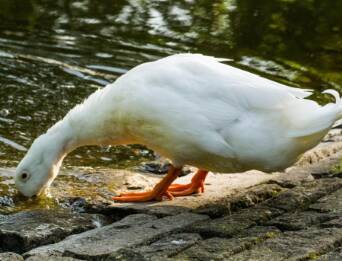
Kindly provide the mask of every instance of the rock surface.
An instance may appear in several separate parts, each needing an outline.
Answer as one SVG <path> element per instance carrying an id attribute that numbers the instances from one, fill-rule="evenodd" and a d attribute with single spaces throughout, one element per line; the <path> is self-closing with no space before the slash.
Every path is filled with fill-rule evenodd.
<path id="1" fill-rule="evenodd" d="M 208 216 L 189 213 L 171 216 L 158 219 L 154 216 L 142 214 L 131 215 L 118 222 L 96 229 L 76 235 L 71 236 L 60 242 L 55 244 L 37 248 L 25 254 L 25 256 L 32 256 L 38 254 L 44 254 L 49 255 L 54 254 L 63 256 L 66 255 L 83 259 L 97 259 L 106 258 L 110 255 L 116 255 L 121 250 L 137 246 L 155 241 L 163 236 L 180 231 L 195 223 L 202 221 L 207 220 Z"/>
<path id="2" fill-rule="evenodd" d="M 342 247 L 341 247 L 337 249 L 336 250 L 329 253 L 323 255 L 318 258 L 317 261 L 338 261 L 342 260 Z"/>
<path id="3" fill-rule="evenodd" d="M 73 213 L 67 210 L 36 210 L 34 211 L 25 211 L 10 215 L 4 215 L 0 216 L 0 249 L 3 251 L 14 251 L 20 253 L 27 251 L 37 246 L 57 242 L 69 235 L 82 232 L 96 227 L 106 222 L 106 218 L 100 215 L 82 214 Z"/>
<path id="4" fill-rule="evenodd" d="M 82 259 L 73 258 L 71 257 L 65 257 L 53 255 L 38 255 L 40 254 L 33 256 L 26 259 L 24 260 L 31 261 L 81 261 Z"/>
<path id="5" fill-rule="evenodd" d="M 3 261 L 22 261 L 25 259 L 22 256 L 12 252 L 3 252 L 5 253 L 0 253 L 0 260 Z"/>
<path id="6" fill-rule="evenodd" d="M 84 260 L 195 260 L 309 260 L 313 259 L 324 260 L 339 260 L 342 237 L 341 216 L 342 206 L 338 200 L 342 193 L 342 178 L 325 178 L 305 182 L 292 188 L 280 190 L 271 197 L 262 198 L 251 206 L 241 203 L 241 207 L 237 204 L 231 213 L 221 212 L 210 217 L 193 213 L 186 212 L 182 214 L 159 217 L 147 214 L 132 214 L 119 221 L 106 226 L 71 236 L 57 243 L 44 246 L 34 249 L 24 254 L 25 257 L 34 258 L 38 256 L 47 258 L 53 256 L 76 258 Z M 265 189 L 265 185 L 257 185 L 261 187 Z"/>

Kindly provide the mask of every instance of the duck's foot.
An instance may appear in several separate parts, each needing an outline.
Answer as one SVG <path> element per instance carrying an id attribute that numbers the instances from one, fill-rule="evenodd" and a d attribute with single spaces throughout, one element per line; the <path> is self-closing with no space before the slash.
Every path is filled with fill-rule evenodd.
<path id="1" fill-rule="evenodd" d="M 196 193 L 203 193 L 205 189 L 204 188 L 204 182 L 206 177 L 208 173 L 208 171 L 202 170 L 198 170 L 196 174 L 192 177 L 191 183 L 183 185 L 181 184 L 173 184 L 168 188 L 168 192 L 169 192 L 174 196 L 176 197 L 181 196 L 185 196 L 190 195 Z"/>
<path id="2" fill-rule="evenodd" d="M 170 192 L 166 191 L 165 193 L 161 194 L 156 194 L 154 190 L 151 191 L 145 192 L 138 193 L 140 192 L 134 193 L 123 193 L 119 196 L 115 197 L 112 197 L 113 200 L 123 202 L 143 202 L 156 200 L 159 201 L 163 200 L 163 198 L 166 198 L 173 201 L 174 197 Z"/>
<path id="3" fill-rule="evenodd" d="M 173 181 L 177 178 L 181 171 L 181 168 L 176 168 L 172 166 L 171 166 L 169 170 L 167 175 L 154 187 L 152 191 L 145 192 L 129 193 L 125 193 L 118 196 L 112 198 L 113 200 L 121 202 L 143 202 L 156 200 L 160 201 L 164 198 L 171 200 L 174 198 L 170 192 L 169 193 L 168 188 Z"/>

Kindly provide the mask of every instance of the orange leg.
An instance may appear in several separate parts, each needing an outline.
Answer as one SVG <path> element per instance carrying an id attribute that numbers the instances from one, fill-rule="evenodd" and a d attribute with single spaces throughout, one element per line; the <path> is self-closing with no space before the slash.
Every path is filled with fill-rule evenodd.
<path id="1" fill-rule="evenodd" d="M 189 195 L 195 193 L 203 193 L 204 191 L 204 182 L 206 177 L 208 173 L 208 171 L 202 170 L 198 170 L 196 174 L 192 177 L 191 183 L 183 185 L 181 184 L 173 184 L 169 187 L 168 191 L 174 196 L 184 196 Z"/>
<path id="2" fill-rule="evenodd" d="M 156 185 L 155 186 L 152 191 L 144 192 L 130 193 L 122 194 L 119 196 L 111 198 L 116 201 L 125 202 L 140 202 L 156 200 L 162 200 L 163 197 L 166 197 L 171 200 L 174 198 L 170 192 L 168 192 L 168 188 L 173 181 L 177 178 L 181 171 L 181 168 L 176 168 L 171 165 L 167 175 Z"/>

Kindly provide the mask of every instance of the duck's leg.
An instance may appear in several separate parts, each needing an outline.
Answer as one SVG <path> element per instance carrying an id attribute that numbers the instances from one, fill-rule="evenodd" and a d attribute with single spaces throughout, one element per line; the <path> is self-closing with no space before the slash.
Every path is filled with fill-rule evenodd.
<path id="1" fill-rule="evenodd" d="M 168 192 L 168 188 L 173 181 L 177 178 L 181 171 L 181 168 L 176 168 L 171 165 L 169 169 L 168 174 L 156 185 L 155 186 L 152 191 L 137 193 L 130 193 L 122 194 L 119 196 L 111 198 L 116 201 L 125 202 L 140 202 L 156 200 L 162 200 L 163 197 L 166 197 L 171 200 L 173 199 L 172 193 Z"/>
<path id="2" fill-rule="evenodd" d="M 173 184 L 168 188 L 168 192 L 169 192 L 174 196 L 184 196 L 189 195 L 195 193 L 203 193 L 204 191 L 204 182 L 206 177 L 208 173 L 208 171 L 204 170 L 198 170 L 196 174 L 192 177 L 191 182 L 191 183 L 183 185 L 181 184 Z"/>

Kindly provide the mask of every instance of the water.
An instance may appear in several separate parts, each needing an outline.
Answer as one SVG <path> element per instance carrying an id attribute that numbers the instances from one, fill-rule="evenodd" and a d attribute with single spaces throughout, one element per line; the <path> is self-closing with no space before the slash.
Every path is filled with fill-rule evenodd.
<path id="1" fill-rule="evenodd" d="M 318 91 L 328 88 L 332 88 L 340 91 L 342 84 L 342 19 L 342 1 L 296 0 L 257 1 L 251 0 L 218 0 L 134 1 L 85 0 L 79 1 L 56 0 L 52 1 L 14 0 L 0 0 L 0 166 L 15 166 L 35 138 L 64 116 L 67 111 L 97 89 L 101 88 L 136 65 L 180 52 L 197 52 L 231 59 L 231 64 L 283 83 L 304 88 L 313 88 Z M 153 153 L 139 146 L 127 146 L 99 148 L 95 147 L 79 148 L 66 159 L 66 166 L 102 166 L 123 167 L 134 166 L 142 160 L 148 160 L 154 157 Z M 322 102 L 330 99 L 316 93 L 315 98 Z"/>

